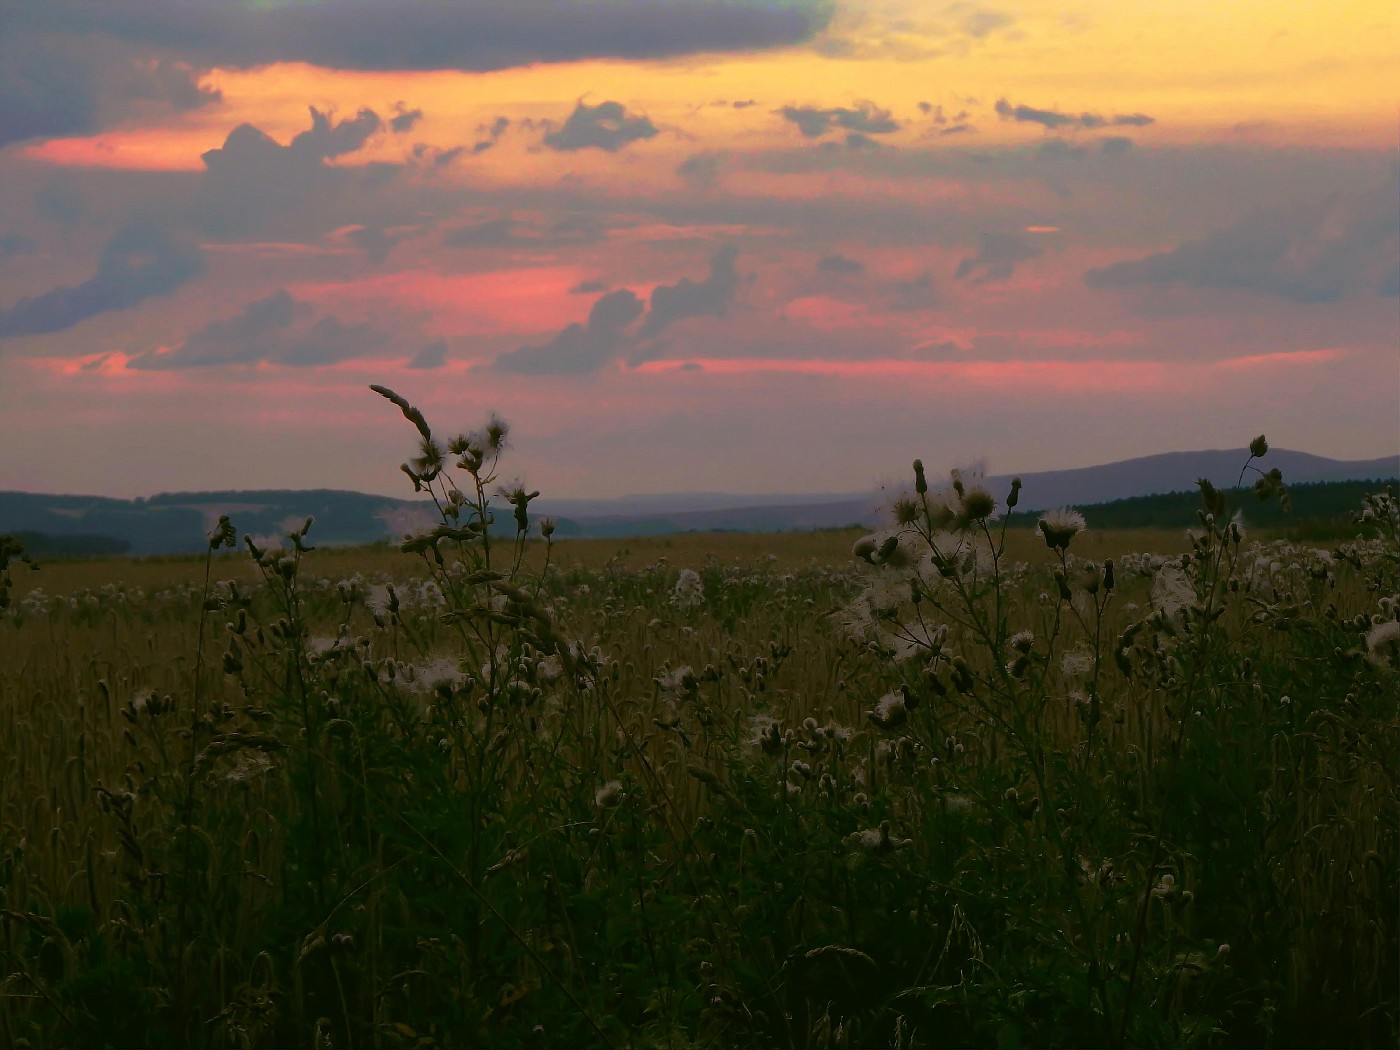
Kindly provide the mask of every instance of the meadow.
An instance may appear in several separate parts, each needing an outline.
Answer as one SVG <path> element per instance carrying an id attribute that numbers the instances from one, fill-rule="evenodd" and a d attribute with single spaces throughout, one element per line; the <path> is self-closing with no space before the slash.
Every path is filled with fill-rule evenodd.
<path id="1" fill-rule="evenodd" d="M 419 433 L 409 482 L 439 501 L 442 523 L 394 550 L 316 550 L 313 522 L 262 550 L 221 521 L 203 558 L 26 565 L 0 540 L 0 719 L 0 1042 L 12 1046 L 1380 1046 L 1400 1040 L 1400 704 L 1400 508 L 1389 493 L 1368 497 L 1348 538 L 1326 548 L 1251 537 L 1220 489 L 1203 480 L 1198 530 L 1099 532 L 1072 510 L 1045 514 L 1033 530 L 1004 524 L 1020 492 L 989 493 L 973 475 L 930 481 L 919 464 L 881 531 L 552 542 L 523 489 L 496 491 L 506 432 L 498 421 L 444 442 L 409 403 L 381 389 Z M 1240 460 L 1262 499 L 1284 493 L 1261 437 Z"/>

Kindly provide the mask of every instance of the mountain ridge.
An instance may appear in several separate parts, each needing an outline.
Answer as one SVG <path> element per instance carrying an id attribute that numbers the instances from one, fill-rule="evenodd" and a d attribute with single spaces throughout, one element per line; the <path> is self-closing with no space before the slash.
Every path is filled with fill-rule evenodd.
<path id="1" fill-rule="evenodd" d="M 432 503 L 337 489 L 254 489 L 169 492 L 128 500 L 109 497 L 0 491 L 0 532 L 29 532 L 63 536 L 104 535 L 127 541 L 133 555 L 198 551 L 220 514 L 229 514 L 240 532 L 271 539 L 299 526 L 308 515 L 318 519 L 311 538 L 322 544 L 358 544 L 399 537 L 433 513 Z M 591 499 L 537 499 L 530 505 L 535 521 L 546 514 L 560 519 L 559 536 L 623 536 L 711 530 L 779 531 L 873 524 L 900 488 L 849 493 L 813 494 L 675 493 Z M 1087 467 L 1023 473 L 1019 511 L 1035 511 L 1063 505 L 1082 505 L 1187 490 L 1203 475 L 1223 487 L 1233 487 L 1248 457 L 1247 450 L 1203 450 L 1195 452 L 1167 452 Z M 1282 448 L 1251 464 L 1264 470 L 1279 467 L 1286 483 L 1380 479 L 1400 476 L 1400 455 L 1347 461 Z M 991 474 L 983 481 L 999 500 L 1009 490 L 1012 474 Z"/>

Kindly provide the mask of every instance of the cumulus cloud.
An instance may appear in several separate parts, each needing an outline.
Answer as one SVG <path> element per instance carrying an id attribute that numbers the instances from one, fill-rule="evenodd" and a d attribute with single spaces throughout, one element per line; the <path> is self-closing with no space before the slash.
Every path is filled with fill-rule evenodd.
<path id="1" fill-rule="evenodd" d="M 1400 217 L 1395 213 L 1394 184 L 1354 196 L 1337 195 L 1320 204 L 1285 212 L 1256 212 L 1240 222 L 1162 252 L 1088 271 L 1084 281 L 1093 288 L 1128 288 L 1179 284 L 1193 287 L 1247 291 L 1301 303 L 1330 302 L 1365 293 L 1396 295 L 1396 261 L 1400 256 Z"/>
<path id="2" fill-rule="evenodd" d="M 736 298 L 740 281 L 735 265 L 738 250 L 731 245 L 720 249 L 711 259 L 709 275 L 701 282 L 683 278 L 675 285 L 660 285 L 653 289 L 647 315 L 641 335 L 654 336 L 675 322 L 685 318 L 701 316 L 723 316 Z"/>
<path id="3" fill-rule="evenodd" d="M 352 208 L 337 210 L 352 192 L 371 193 L 393 178 L 400 169 L 390 165 L 338 167 L 327 162 L 359 151 L 385 124 L 373 110 L 361 109 L 355 116 L 338 121 L 311 106 L 311 127 L 284 146 L 250 123 L 237 126 L 227 137 L 223 145 L 202 154 L 204 169 L 197 192 L 194 220 L 203 229 L 225 237 L 252 238 L 274 232 L 280 238 L 315 234 L 344 225 L 363 222 Z"/>
<path id="4" fill-rule="evenodd" d="M 615 101 L 605 101 L 595 106 L 590 106 L 580 100 L 561 129 L 546 134 L 543 139 L 545 145 L 555 150 L 568 151 L 595 147 L 613 153 L 632 142 L 652 138 L 658 134 L 657 127 L 645 116 L 629 116 L 622 104 Z"/>
<path id="5" fill-rule="evenodd" d="M 368 70 L 490 69 L 592 58 L 654 58 L 717 51 L 752 51 L 804 42 L 824 27 L 830 17 L 830 4 L 727 0 L 688 0 L 683 4 L 659 4 L 651 0 L 531 0 L 527 3 L 499 3 L 494 0 L 463 0 L 453 3 L 425 3 L 402 0 L 338 0 L 328 3 L 190 3 L 186 0 L 65 0 L 63 4 L 29 3 L 6 5 L 5 35 L 69 34 L 79 25 L 84 33 L 178 52 L 211 66 L 254 67 L 279 62 L 302 62 L 330 68 Z"/>
<path id="6" fill-rule="evenodd" d="M 785 106 L 776 112 L 785 119 L 794 124 L 805 138 L 817 138 L 834 129 L 839 129 L 865 136 L 877 134 L 885 134 L 898 130 L 900 126 L 892 117 L 889 111 L 879 108 L 869 101 L 857 102 L 855 108 L 835 108 L 823 109 L 811 107 Z"/>
<path id="7" fill-rule="evenodd" d="M 314 366 L 351 359 L 383 349 L 388 338 L 370 324 L 349 324 L 332 314 L 317 315 L 315 308 L 282 290 L 252 302 L 233 317 L 212 322 L 190 335 L 181 346 L 139 354 L 128 362 L 129 369 L 162 370 L 249 364 L 264 362 L 297 366 Z"/>
<path id="8" fill-rule="evenodd" d="M 1039 256 L 1041 248 L 1018 236 L 999 234 L 989 234 L 982 237 L 977 254 L 962 258 L 954 273 L 954 280 L 969 280 L 975 285 L 1010 279 L 1017 264 Z"/>
<path id="9" fill-rule="evenodd" d="M 204 259 L 196 246 L 175 242 L 149 226 L 132 226 L 118 233 L 101 249 L 96 275 L 77 285 L 60 287 L 20 301 L 0 313 L 0 338 L 49 333 L 65 330 L 93 316 L 132 307 L 150 298 L 167 295 L 204 272 Z"/>
<path id="10" fill-rule="evenodd" d="M 522 347 L 496 357 L 493 368 L 507 372 L 537 374 L 582 374 L 595 371 L 618 356 L 630 341 L 627 330 L 642 314 L 644 308 L 641 300 L 631 290 L 624 289 L 605 294 L 594 303 L 586 323 L 573 323 L 561 331 L 548 344 Z"/>
<path id="11" fill-rule="evenodd" d="M 995 102 L 995 111 L 1004 120 L 1038 124 L 1050 130 L 1065 128 L 1094 129 L 1110 126 L 1145 126 L 1155 123 L 1155 118 L 1142 113 L 1122 114 L 1107 118 L 1095 113 L 1068 114 L 1053 110 L 1041 109 L 1025 105 L 1013 105 L 1004 97 Z"/>

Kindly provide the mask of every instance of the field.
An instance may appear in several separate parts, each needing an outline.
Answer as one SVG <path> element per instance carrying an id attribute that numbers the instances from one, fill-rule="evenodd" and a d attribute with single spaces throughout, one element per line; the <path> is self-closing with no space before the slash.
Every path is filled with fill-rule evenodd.
<path id="1" fill-rule="evenodd" d="M 1070 514 L 1048 514 L 1040 530 L 1005 530 L 975 478 L 930 484 L 920 472 L 883 532 L 557 542 L 482 536 L 484 514 L 533 526 L 524 491 L 492 497 L 499 444 L 488 429 L 441 449 L 405 404 L 426 445 L 410 471 L 443 500 L 443 525 L 399 550 L 314 550 L 314 524 L 274 551 L 241 550 L 234 523 L 212 534 L 208 558 L 8 565 L 10 605 L 0 620 L 0 1027 L 4 1045 L 359 1046 L 1375 1046 L 1400 1038 L 1398 513 L 1387 496 L 1370 500 L 1351 540 L 1326 550 L 1246 537 L 1208 484 L 1198 533 L 1096 532 Z"/>

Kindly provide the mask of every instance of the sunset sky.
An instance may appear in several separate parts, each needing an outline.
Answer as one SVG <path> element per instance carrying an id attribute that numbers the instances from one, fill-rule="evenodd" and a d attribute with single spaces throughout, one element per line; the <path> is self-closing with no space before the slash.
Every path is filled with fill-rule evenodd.
<path id="1" fill-rule="evenodd" d="M 1169 450 L 1242 447 L 1261 431 L 1276 445 L 1346 459 L 1400 451 L 1400 11 L 1392 0 L 1030 0 L 944 3 L 939 0 L 509 0 L 456 3 L 354 0 L 0 2 L 0 489 L 133 496 L 188 489 L 330 487 L 409 496 L 397 465 L 412 453 L 412 427 L 366 386 L 385 383 L 418 405 L 443 435 L 477 427 L 493 409 L 514 427 L 505 473 L 559 498 L 654 492 L 852 492 L 901 476 L 916 455 L 937 470 L 979 459 L 999 473 L 1082 466 Z"/>

